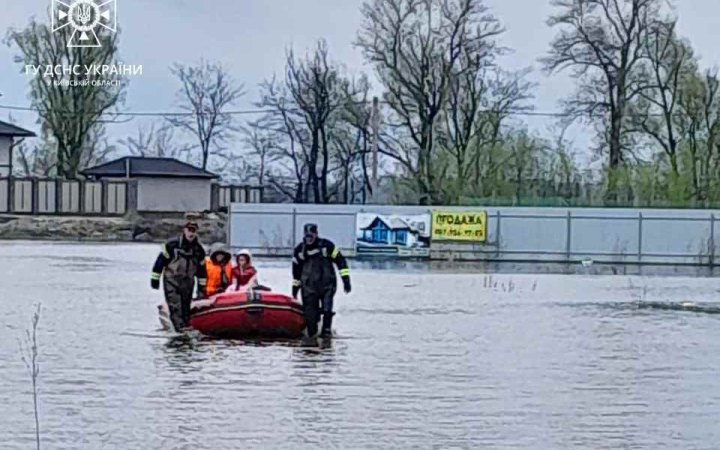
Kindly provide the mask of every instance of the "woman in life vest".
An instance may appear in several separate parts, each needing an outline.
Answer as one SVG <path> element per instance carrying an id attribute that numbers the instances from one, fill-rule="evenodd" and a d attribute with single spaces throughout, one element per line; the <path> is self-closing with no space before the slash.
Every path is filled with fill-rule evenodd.
<path id="1" fill-rule="evenodd" d="M 207 297 L 220 293 L 225 292 L 228 287 L 232 286 L 233 273 L 232 264 L 232 255 L 222 243 L 212 245 L 210 254 L 205 261 L 205 266 L 207 278 L 206 289 L 205 293 Z"/>
<path id="2" fill-rule="evenodd" d="M 242 249 L 236 255 L 236 266 L 233 270 L 233 284 L 237 291 L 246 291 L 246 290 L 258 287 L 257 273 L 256 269 L 252 266 L 252 258 L 251 254 L 247 249 Z"/>

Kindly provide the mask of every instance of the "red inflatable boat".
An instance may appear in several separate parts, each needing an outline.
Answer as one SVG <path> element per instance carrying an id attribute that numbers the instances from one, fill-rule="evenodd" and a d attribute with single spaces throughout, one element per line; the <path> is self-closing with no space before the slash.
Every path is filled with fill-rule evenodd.
<path id="1" fill-rule="evenodd" d="M 260 337 L 275 338 L 296 338 L 300 337 L 305 326 L 305 322 L 301 304 L 290 297 L 274 292 L 253 290 L 245 292 L 228 292 L 219 294 L 208 299 L 193 302 L 190 320 L 191 327 L 208 336 L 227 338 Z"/>

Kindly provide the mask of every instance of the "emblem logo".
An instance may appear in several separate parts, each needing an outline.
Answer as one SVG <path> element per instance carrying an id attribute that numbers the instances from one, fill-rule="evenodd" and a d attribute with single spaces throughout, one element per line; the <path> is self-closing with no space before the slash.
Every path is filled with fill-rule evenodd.
<path id="1" fill-rule="evenodd" d="M 56 32 L 68 26 L 74 29 L 66 47 L 102 47 L 96 31 L 101 27 L 115 33 L 117 29 L 116 6 L 117 0 L 51 0 L 52 31 Z"/>

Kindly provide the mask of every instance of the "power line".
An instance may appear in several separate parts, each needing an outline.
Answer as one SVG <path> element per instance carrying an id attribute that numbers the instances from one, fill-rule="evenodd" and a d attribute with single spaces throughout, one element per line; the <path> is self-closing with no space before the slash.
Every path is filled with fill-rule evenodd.
<path id="1" fill-rule="evenodd" d="M 522 117 L 547 117 L 558 118 L 579 117 L 587 113 L 567 112 L 537 111 L 522 109 L 500 111 L 489 109 L 482 109 L 477 111 L 479 113 L 494 113 L 507 116 Z M 123 112 L 107 112 L 99 113 L 102 116 L 127 117 L 191 117 L 199 115 L 211 115 L 216 113 L 190 112 L 181 112 L 177 111 L 161 112 L 125 111 Z M 242 110 L 233 110 L 217 113 L 217 115 L 256 115 L 274 113 L 278 111 L 275 109 L 246 109 Z M 30 112 L 39 112 L 37 108 L 9 105 L 0 105 L 0 110 L 4 110 Z M 97 112 L 86 112 L 86 113 L 67 111 L 55 111 L 56 114 L 71 116 L 84 115 L 98 115 Z M 635 114 L 627 112 L 626 117 L 661 117 L 664 115 L 657 113 L 641 113 Z M 289 108 L 285 112 L 302 113 L 302 110 Z M 371 102 L 360 101 L 355 103 L 359 105 L 366 104 L 371 105 Z M 380 100 L 379 103 L 387 106 L 388 102 Z M 600 117 L 600 114 L 591 114 L 591 115 Z"/>
<path id="2" fill-rule="evenodd" d="M 144 112 L 140 111 L 136 112 L 128 111 L 123 112 L 106 112 L 100 113 L 100 115 L 111 116 L 133 116 L 166 117 L 189 116 L 204 115 L 210 113 L 180 112 Z M 220 115 L 247 115 L 267 113 L 272 110 L 258 109 L 250 110 L 237 110 L 220 113 Z M 39 112 L 37 108 L 8 105 L 0 105 L 0 109 L 9 110 L 31 112 Z M 93 112 L 81 113 L 80 112 L 62 111 L 54 111 L 58 114 L 65 115 L 77 115 L 81 114 L 92 115 L 97 115 L 97 112 Z"/>
<path id="3" fill-rule="evenodd" d="M 178 112 L 179 111 L 165 112 L 123 111 L 125 112 L 105 112 L 99 114 L 108 116 L 153 117 L 173 117 L 192 116 L 210 114 L 214 113 Z M 563 117 L 569 117 L 574 115 L 573 113 L 561 112 L 548 112 L 524 110 L 492 111 L 494 110 L 480 110 L 479 113 L 490 113 L 494 112 L 501 114 L 515 116 Z M 234 110 L 218 113 L 218 115 L 254 115 L 278 112 L 274 109 L 247 109 L 245 110 Z M 0 109 L 16 111 L 33 112 L 39 112 L 37 108 L 9 105 L 0 105 Z M 82 113 L 67 111 L 54 111 L 62 115 L 77 115 Z M 287 109 L 288 112 L 301 112 L 301 110 L 293 109 Z M 97 115 L 97 113 L 87 112 L 86 115 Z M 388 102 L 380 101 L 382 105 Z M 365 102 L 357 102 L 361 104 Z"/>

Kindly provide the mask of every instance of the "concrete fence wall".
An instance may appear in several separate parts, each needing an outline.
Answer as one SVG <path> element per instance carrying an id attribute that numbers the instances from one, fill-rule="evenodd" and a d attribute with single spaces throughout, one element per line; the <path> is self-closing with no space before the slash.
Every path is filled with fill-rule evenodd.
<path id="1" fill-rule="evenodd" d="M 232 203 L 262 203 L 264 191 L 263 187 L 259 186 L 239 186 L 213 185 L 213 209 L 224 208 L 229 208 Z"/>
<path id="2" fill-rule="evenodd" d="M 318 223 L 322 235 L 334 241 L 346 255 L 356 256 L 356 214 L 361 212 L 408 215 L 430 213 L 433 209 L 441 211 L 476 212 L 487 211 L 487 240 L 483 243 L 459 243 L 432 241 L 430 245 L 430 257 L 436 259 L 512 261 L 576 262 L 591 258 L 595 262 L 619 263 L 717 265 L 717 237 L 720 230 L 720 212 L 713 210 L 676 210 L 561 208 L 513 208 L 411 207 L 354 205 L 237 204 L 232 204 L 230 218 L 229 244 L 233 249 L 248 248 L 259 256 L 289 256 L 294 246 L 302 239 L 302 225 L 309 221 Z"/>
<path id="3" fill-rule="evenodd" d="M 1 178 L 0 183 L 0 213 L 27 214 L 106 215 L 124 215 L 127 210 L 127 184 L 123 182 L 110 182 L 28 178 Z"/>
<path id="4" fill-rule="evenodd" d="M 221 207 L 228 207 L 233 202 L 262 202 L 263 187 L 209 185 L 203 180 L 199 189 L 190 184 L 179 182 L 171 184 L 150 179 L 136 180 L 115 179 L 102 181 L 31 178 L 0 178 L 0 213 L 25 214 L 120 216 L 132 211 L 185 211 L 204 210 L 210 207 L 215 210 Z"/>

